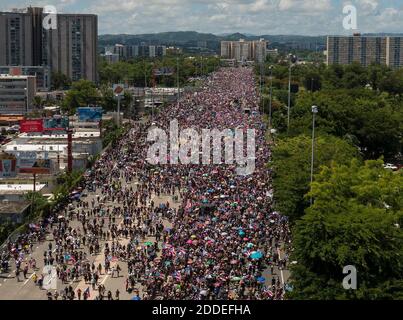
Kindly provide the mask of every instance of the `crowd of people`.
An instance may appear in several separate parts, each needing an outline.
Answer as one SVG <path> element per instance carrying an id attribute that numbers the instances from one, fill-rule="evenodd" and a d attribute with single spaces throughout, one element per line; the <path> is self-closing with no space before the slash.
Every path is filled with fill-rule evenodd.
<path id="1" fill-rule="evenodd" d="M 80 186 L 81 199 L 71 201 L 31 228 L 30 232 L 7 244 L 2 261 L 15 260 L 17 270 L 38 270 L 30 257 L 33 242 L 44 241 L 49 234 L 52 239 L 44 253 L 44 265 L 55 266 L 58 280 L 67 287 L 63 290 L 47 294 L 49 299 L 89 299 L 89 290 L 73 289 L 74 284 L 83 282 L 97 292 L 96 299 L 119 299 L 119 289 L 113 294 L 98 281 L 102 275 L 109 274 L 113 277 L 122 277 L 122 263 L 127 267 L 124 289 L 142 299 L 214 299 L 218 300 L 239 299 L 283 299 L 285 291 L 278 269 L 287 267 L 290 236 L 287 218 L 272 210 L 271 171 L 266 165 L 271 155 L 265 136 L 266 128 L 258 111 L 258 95 L 252 68 L 223 68 L 207 77 L 201 90 L 184 94 L 177 103 L 170 104 L 151 119 L 133 126 L 123 138 L 101 155 L 91 170 L 87 172 Z M 236 169 L 237 164 L 150 164 L 147 160 L 147 152 L 150 144 L 147 140 L 147 129 L 157 126 L 167 131 L 173 118 L 177 120 L 180 128 L 209 129 L 254 129 L 256 133 L 255 171 L 249 175 L 238 175 Z M 157 201 L 162 196 L 167 196 L 173 201 Z M 86 192 L 97 195 L 87 198 L 83 196 Z M 43 283 L 43 275 L 38 275 L 39 281 Z"/>

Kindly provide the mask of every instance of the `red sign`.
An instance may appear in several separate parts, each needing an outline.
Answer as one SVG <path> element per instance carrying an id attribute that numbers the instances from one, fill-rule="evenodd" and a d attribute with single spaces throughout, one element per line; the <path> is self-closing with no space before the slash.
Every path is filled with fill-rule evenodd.
<path id="1" fill-rule="evenodd" d="M 20 132 L 40 132 L 40 133 L 44 131 L 43 122 L 43 120 L 41 119 L 33 119 L 29 120 L 21 120 L 20 123 Z"/>

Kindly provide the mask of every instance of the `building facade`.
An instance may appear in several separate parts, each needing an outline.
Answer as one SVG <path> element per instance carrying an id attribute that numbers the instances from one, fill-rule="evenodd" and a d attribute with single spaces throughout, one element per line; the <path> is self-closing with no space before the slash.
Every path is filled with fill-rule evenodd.
<path id="1" fill-rule="evenodd" d="M 221 57 L 224 59 L 234 59 L 238 62 L 254 61 L 259 63 L 264 61 L 267 55 L 267 50 L 268 42 L 261 38 L 259 41 L 246 41 L 241 39 L 238 41 L 221 41 Z"/>
<path id="2" fill-rule="evenodd" d="M 36 93 L 36 81 L 35 76 L 25 76 L 21 75 L 17 76 L 7 75 L 0 75 L 0 114 L 24 114 L 28 113 L 32 111 L 33 106 L 32 102 Z"/>
<path id="3" fill-rule="evenodd" d="M 43 9 L 29 7 L 26 11 L 10 12 L 0 12 L 0 66 L 48 66 L 52 72 L 61 72 L 74 81 L 82 78 L 93 81 L 97 81 L 97 55 L 98 21 L 96 15 L 88 14 L 57 14 L 57 20 L 56 29 L 44 29 L 42 23 L 47 14 L 43 13 Z"/>
<path id="4" fill-rule="evenodd" d="M 350 37 L 338 36 L 329 36 L 327 39 L 327 65 L 338 64 L 344 65 L 356 62 L 364 66 L 368 66 L 374 63 L 388 66 L 392 68 L 398 68 L 403 67 L 403 37 L 365 37 L 358 34 Z"/>
<path id="5" fill-rule="evenodd" d="M 43 66 L 19 66 L 15 67 L 11 66 L 0 66 L 0 74 L 19 75 L 28 75 L 36 77 L 36 87 L 38 91 L 49 91 L 51 84 L 51 73 L 49 67 Z"/>

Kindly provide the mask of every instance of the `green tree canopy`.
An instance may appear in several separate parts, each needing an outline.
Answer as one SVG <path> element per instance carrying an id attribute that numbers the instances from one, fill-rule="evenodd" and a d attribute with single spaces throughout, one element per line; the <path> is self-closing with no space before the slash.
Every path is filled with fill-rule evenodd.
<path id="1" fill-rule="evenodd" d="M 311 137 L 306 135 L 301 135 L 296 137 L 284 138 L 278 141 L 273 150 L 273 159 L 272 166 L 274 171 L 273 176 L 274 197 L 276 204 L 276 208 L 285 215 L 289 216 L 291 220 L 296 220 L 302 216 L 305 208 L 309 205 L 309 200 L 303 197 L 309 191 L 310 177 L 311 153 Z M 348 163 L 353 157 L 357 157 L 358 153 L 357 149 L 344 140 L 332 136 L 322 135 L 315 140 L 315 152 L 314 171 L 318 172 L 320 165 L 330 165 L 332 161 L 339 163 Z"/>
<path id="2" fill-rule="evenodd" d="M 293 231 L 293 239 L 294 251 L 291 258 L 298 262 L 292 269 L 292 283 L 294 290 L 289 294 L 292 299 L 385 299 L 403 296 L 403 288 L 401 278 L 403 270 L 403 233 L 401 228 L 403 220 L 401 189 L 403 184 L 402 172 L 397 173 L 384 169 L 382 160 L 367 161 L 363 164 L 354 158 L 349 165 L 333 164 L 329 167 L 324 167 L 315 177 L 311 192 L 306 195 L 314 197 L 314 202 L 301 220 L 297 221 Z M 342 287 L 343 269 L 347 265 L 354 265 L 358 273 L 358 290 L 346 290 Z"/>

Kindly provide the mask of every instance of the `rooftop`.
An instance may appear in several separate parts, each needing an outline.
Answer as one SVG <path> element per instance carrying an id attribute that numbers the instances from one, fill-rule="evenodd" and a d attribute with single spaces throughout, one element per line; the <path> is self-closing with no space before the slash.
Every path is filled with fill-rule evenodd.
<path id="1" fill-rule="evenodd" d="M 2 200 L 4 201 L 0 201 L 0 214 L 8 214 L 23 213 L 29 206 L 29 202 L 25 201 L 21 201 L 17 202 L 13 201 L 6 201 Z"/>
<path id="2" fill-rule="evenodd" d="M 33 184 L 0 184 L 0 193 L 1 195 L 10 194 L 20 194 L 25 193 L 29 191 L 33 191 Z M 43 184 L 36 184 L 36 191 L 40 191 L 42 189 L 47 185 Z"/>

